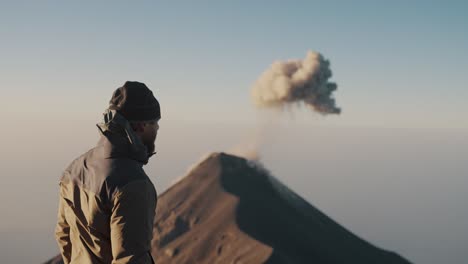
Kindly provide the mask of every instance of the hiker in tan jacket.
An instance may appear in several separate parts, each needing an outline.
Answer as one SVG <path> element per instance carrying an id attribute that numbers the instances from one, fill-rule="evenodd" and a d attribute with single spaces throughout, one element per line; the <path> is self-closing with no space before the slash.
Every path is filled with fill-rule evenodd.
<path id="1" fill-rule="evenodd" d="M 118 264 L 127 263 L 154 263 L 150 252 L 157 197 L 156 190 L 142 167 L 154 153 L 156 136 L 159 128 L 158 122 L 161 116 L 159 103 L 151 91 L 141 82 L 126 82 L 124 86 L 117 89 L 112 96 L 109 107 L 104 114 L 104 122 L 97 125 L 101 134 L 101 138 L 96 146 L 73 161 L 65 171 L 60 181 L 60 194 L 58 218 L 55 234 L 65 264 L 106 263 Z"/>

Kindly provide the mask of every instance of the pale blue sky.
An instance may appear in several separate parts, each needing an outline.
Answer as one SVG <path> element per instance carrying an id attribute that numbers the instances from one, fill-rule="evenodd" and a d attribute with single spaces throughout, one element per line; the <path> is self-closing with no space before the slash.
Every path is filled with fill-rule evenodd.
<path id="1" fill-rule="evenodd" d="M 15 1 L 1 4 L 0 15 L 2 89 L 8 91 L 8 96 L 30 102 L 29 107 L 35 108 L 39 97 L 46 103 L 45 109 L 48 113 L 59 100 L 74 108 L 84 101 L 90 102 L 91 111 L 96 111 L 103 99 L 107 100 L 111 91 L 128 79 L 144 81 L 159 94 L 167 108 L 164 114 L 172 119 L 189 119 L 221 120 L 234 109 L 241 112 L 233 118 L 243 122 L 251 116 L 249 93 L 252 83 L 276 59 L 303 58 L 308 50 L 319 51 L 332 62 L 333 80 L 340 85 L 336 94 L 337 104 L 344 108 L 341 118 L 330 118 L 328 122 L 346 126 L 427 127 L 468 128 L 468 122 L 463 122 L 468 111 L 465 101 L 468 96 L 468 36 L 466 32 L 468 4 L 464 1 L 391 1 L 293 1 L 289 3 L 282 1 L 199 1 L 169 1 L 113 2 L 65 3 L 58 1 Z M 7 111 L 13 107 L 17 100 L 7 100 Z M 214 114 L 212 108 L 219 108 Z"/>
<path id="2" fill-rule="evenodd" d="M 262 161 L 273 174 L 310 202 L 354 232 L 379 246 L 396 251 L 418 263 L 464 263 L 467 258 L 468 212 L 463 202 L 468 199 L 468 104 L 468 2 L 463 1 L 94 1 L 1 1 L 0 6 L 0 74 L 1 161 L 0 210 L 3 216 L 0 226 L 0 262 L 15 263 L 39 262 L 58 252 L 52 235 L 55 222 L 58 177 L 70 161 L 96 143 L 98 134 L 94 124 L 99 121 L 113 90 L 129 79 L 147 83 L 161 101 L 163 118 L 157 144 L 158 154 L 145 169 L 160 192 L 185 173 L 186 169 L 205 153 L 221 151 L 256 143 Z M 269 115 L 254 109 L 249 97 L 251 85 L 274 60 L 303 59 L 308 50 L 318 51 L 331 61 L 332 81 L 337 82 L 336 101 L 343 111 L 341 115 L 324 117 L 301 109 L 281 115 Z"/>

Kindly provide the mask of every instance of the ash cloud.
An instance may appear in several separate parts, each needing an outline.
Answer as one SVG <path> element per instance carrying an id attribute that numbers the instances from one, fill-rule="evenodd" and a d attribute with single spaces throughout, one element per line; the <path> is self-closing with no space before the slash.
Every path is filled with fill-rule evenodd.
<path id="1" fill-rule="evenodd" d="M 273 63 L 270 68 L 265 71 L 254 84 L 252 90 L 252 97 L 257 107 L 264 108 L 285 108 L 291 105 L 297 104 L 298 105 L 303 104 L 315 111 L 322 114 L 338 114 L 342 111 L 336 104 L 332 94 L 337 88 L 337 84 L 329 81 L 332 74 L 330 67 L 330 62 L 323 57 L 320 53 L 309 51 L 305 59 L 301 60 L 278 61 Z"/>

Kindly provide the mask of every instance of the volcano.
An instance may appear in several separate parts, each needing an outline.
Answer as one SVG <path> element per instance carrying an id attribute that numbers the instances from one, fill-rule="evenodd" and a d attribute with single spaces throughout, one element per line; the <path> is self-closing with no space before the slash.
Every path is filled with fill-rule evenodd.
<path id="1" fill-rule="evenodd" d="M 231 264 L 250 263 L 310 263 L 405 264 L 410 262 L 393 252 L 381 249 L 359 238 L 300 197 L 276 179 L 259 164 L 242 158 L 222 153 L 213 153 L 195 167 L 182 179 L 159 196 L 154 227 L 154 234 L 152 242 L 152 255 L 158 264 L 169 263 L 227 263 Z M 59 256 L 45 263 L 62 263 Z"/>

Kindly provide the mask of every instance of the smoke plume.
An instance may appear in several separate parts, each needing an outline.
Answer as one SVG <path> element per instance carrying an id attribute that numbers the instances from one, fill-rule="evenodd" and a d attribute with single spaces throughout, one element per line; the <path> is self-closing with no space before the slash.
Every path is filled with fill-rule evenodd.
<path id="1" fill-rule="evenodd" d="M 339 114 L 342 110 L 335 105 L 335 100 L 332 96 L 333 91 L 337 89 L 337 84 L 328 81 L 332 74 L 329 61 L 325 59 L 320 53 L 309 51 L 304 60 L 291 60 L 283 62 L 276 62 L 272 64 L 270 68 L 265 71 L 256 82 L 252 89 L 252 97 L 255 103 L 258 107 L 283 108 L 293 104 L 304 104 L 319 113 L 324 114 Z"/>

